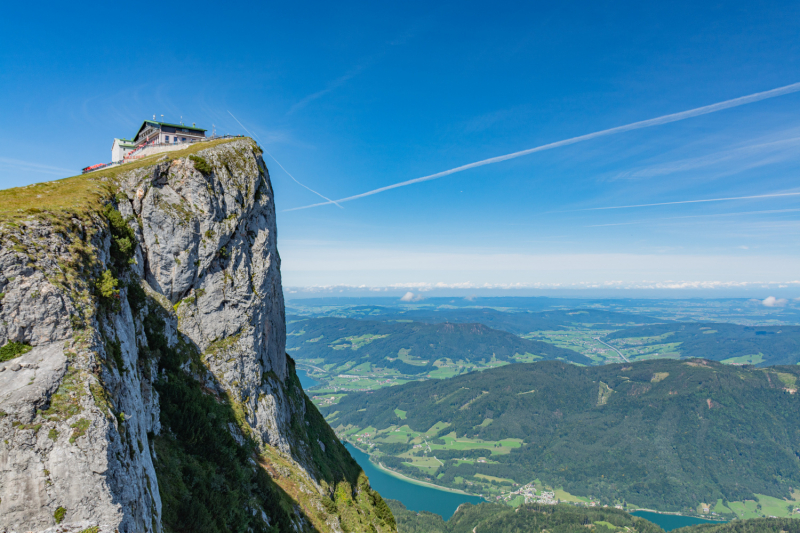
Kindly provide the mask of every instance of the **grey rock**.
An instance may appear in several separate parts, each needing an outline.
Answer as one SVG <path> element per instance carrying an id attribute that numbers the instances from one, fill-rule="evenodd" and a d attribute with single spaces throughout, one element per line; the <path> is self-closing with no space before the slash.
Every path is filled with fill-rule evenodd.
<path id="1" fill-rule="evenodd" d="M 94 295 L 94 279 L 111 264 L 111 238 L 104 220 L 98 216 L 62 221 L 74 227 L 72 232 L 56 231 L 47 220 L 30 217 L 17 226 L 0 228 L 0 287 L 5 294 L 0 307 L 0 346 L 12 341 L 30 344 L 34 348 L 7 365 L 12 372 L 0 372 L 0 531 L 34 531 L 69 533 L 96 526 L 103 532 L 135 533 L 161 531 L 162 506 L 154 463 L 156 454 L 148 436 L 161 433 L 158 395 L 149 376 L 158 376 L 157 361 L 144 361 L 139 351 L 148 346 L 143 323 L 150 309 L 131 310 L 127 286 L 138 283 L 166 312 L 164 326 L 167 343 L 192 342 L 202 353 L 203 370 L 183 366 L 214 393 L 226 393 L 243 411 L 248 433 L 265 449 L 272 447 L 282 459 L 274 468 L 284 477 L 292 476 L 304 494 L 327 495 L 331 488 L 316 478 L 311 445 L 325 452 L 324 443 L 291 432 L 291 421 L 306 414 L 303 393 L 286 385 L 290 377 L 285 352 L 286 330 L 273 194 L 266 167 L 252 140 L 239 140 L 198 151 L 214 171 L 202 175 L 187 157 L 125 172 L 117 181 L 116 206 L 133 231 L 137 244 L 132 264 L 126 270 L 115 310 L 101 309 Z M 92 272 L 70 277 L 63 271 L 73 262 L 77 246 L 91 250 Z M 299 506 L 293 521 L 299 532 L 311 526 Z M 56 526 L 53 515 L 60 506 L 65 509 L 65 523 Z M 241 428 L 231 424 L 230 432 L 239 443 L 245 442 Z M 330 531 L 341 531 L 337 516 L 326 518 Z M 266 524 L 271 518 L 259 510 Z"/>

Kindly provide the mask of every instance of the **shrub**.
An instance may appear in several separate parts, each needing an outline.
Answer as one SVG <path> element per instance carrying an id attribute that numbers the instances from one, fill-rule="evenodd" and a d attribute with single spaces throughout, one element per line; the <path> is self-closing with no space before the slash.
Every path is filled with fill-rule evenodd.
<path id="1" fill-rule="evenodd" d="M 134 314 L 138 314 L 145 306 L 146 302 L 146 293 L 142 287 L 137 283 L 130 283 L 127 288 L 127 298 L 130 306 Z"/>
<path id="2" fill-rule="evenodd" d="M 57 524 L 60 524 L 63 520 L 66 514 L 66 509 L 63 507 L 59 506 L 54 513 L 54 518 Z"/>
<path id="3" fill-rule="evenodd" d="M 95 285 L 101 304 L 115 311 L 119 311 L 119 289 L 117 288 L 119 284 L 119 280 L 114 276 L 110 270 L 106 269 L 102 274 L 100 278 Z"/>
<path id="4" fill-rule="evenodd" d="M 204 158 L 194 155 L 190 155 L 189 158 L 194 164 L 195 169 L 204 175 L 210 175 L 213 170 L 209 164 Z"/>
<path id="5" fill-rule="evenodd" d="M 122 272 L 132 260 L 135 252 L 135 246 L 136 240 L 134 232 L 123 218 L 120 212 L 111 205 L 105 207 L 104 213 L 109 223 L 109 228 L 111 235 L 111 253 L 113 264 L 117 272 Z"/>
<path id="6" fill-rule="evenodd" d="M 122 355 L 121 344 L 119 340 L 112 340 L 106 339 L 105 346 L 106 351 L 107 355 L 111 357 L 117 369 L 121 374 L 126 370 L 124 365 L 124 361 Z"/>
<path id="7" fill-rule="evenodd" d="M 4 362 L 10 360 L 30 351 L 32 348 L 29 344 L 14 342 L 9 342 L 0 349 L 0 362 Z"/>

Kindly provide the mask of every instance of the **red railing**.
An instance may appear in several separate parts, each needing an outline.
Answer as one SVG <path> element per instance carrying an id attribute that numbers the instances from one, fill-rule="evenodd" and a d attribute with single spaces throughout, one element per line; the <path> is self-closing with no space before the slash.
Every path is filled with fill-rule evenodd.
<path id="1" fill-rule="evenodd" d="M 112 164 L 113 163 L 107 163 L 103 164 L 98 164 L 86 167 L 82 169 L 82 173 L 84 174 L 90 172 L 104 168 Z"/>

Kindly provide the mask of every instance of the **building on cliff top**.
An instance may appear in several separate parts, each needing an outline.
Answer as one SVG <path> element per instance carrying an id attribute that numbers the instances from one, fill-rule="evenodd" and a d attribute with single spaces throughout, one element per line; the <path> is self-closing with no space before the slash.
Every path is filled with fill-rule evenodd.
<path id="1" fill-rule="evenodd" d="M 120 138 L 115 138 L 112 147 L 112 162 L 118 162 L 123 160 L 125 156 L 136 148 L 136 146 L 132 140 Z"/>
<path id="2" fill-rule="evenodd" d="M 133 152 L 146 146 L 155 145 L 170 145 L 197 141 L 206 139 L 206 130 L 198 127 L 194 124 L 190 126 L 161 122 L 154 120 L 145 120 L 131 140 L 116 137 L 112 146 L 112 162 L 120 162 Z"/>

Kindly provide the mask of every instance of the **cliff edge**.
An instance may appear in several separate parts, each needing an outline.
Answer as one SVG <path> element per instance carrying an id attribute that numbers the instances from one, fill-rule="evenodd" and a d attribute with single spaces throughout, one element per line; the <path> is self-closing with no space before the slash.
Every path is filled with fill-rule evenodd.
<path id="1" fill-rule="evenodd" d="M 393 514 L 304 393 L 285 349 L 286 332 L 272 186 L 258 146 L 248 138 L 200 143 L 185 150 L 151 156 L 135 163 L 64 180 L 0 192 L 0 531 L 126 532 L 193 531 L 396 532 Z"/>

